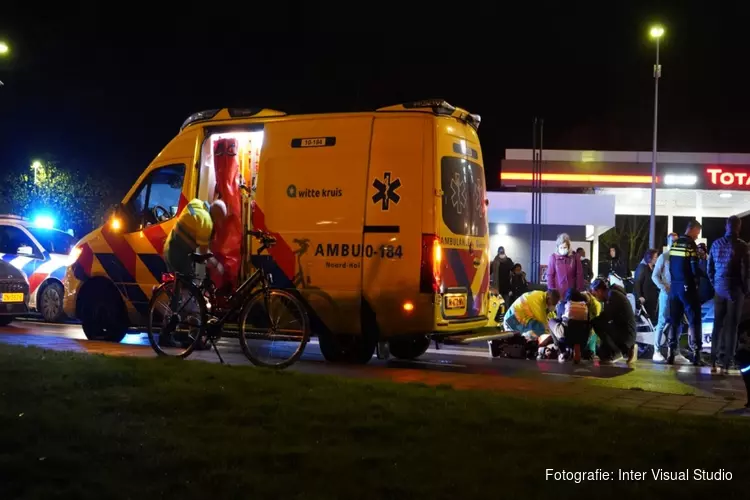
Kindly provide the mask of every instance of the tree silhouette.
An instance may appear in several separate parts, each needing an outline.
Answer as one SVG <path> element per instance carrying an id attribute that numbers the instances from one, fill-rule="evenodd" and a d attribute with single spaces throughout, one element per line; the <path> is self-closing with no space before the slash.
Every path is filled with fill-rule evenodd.
<path id="1" fill-rule="evenodd" d="M 32 169 L 12 170 L 5 174 L 0 187 L 0 212 L 30 217 L 41 212 L 52 214 L 57 220 L 60 229 L 73 229 L 78 234 L 89 231 L 101 224 L 104 214 L 116 201 L 113 197 L 109 184 L 102 178 L 63 168 L 52 158 L 40 162 L 43 166 L 37 169 L 36 176 Z"/>

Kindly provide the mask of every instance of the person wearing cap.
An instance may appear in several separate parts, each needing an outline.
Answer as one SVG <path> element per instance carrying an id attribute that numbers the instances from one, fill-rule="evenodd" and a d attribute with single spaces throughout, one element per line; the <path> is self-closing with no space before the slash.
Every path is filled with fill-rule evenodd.
<path id="1" fill-rule="evenodd" d="M 506 255 L 504 247 L 500 246 L 496 255 L 491 264 L 491 269 L 490 278 L 491 286 L 495 291 L 502 296 L 507 309 L 509 303 L 509 296 L 511 289 L 511 275 L 514 265 L 512 259 Z"/>

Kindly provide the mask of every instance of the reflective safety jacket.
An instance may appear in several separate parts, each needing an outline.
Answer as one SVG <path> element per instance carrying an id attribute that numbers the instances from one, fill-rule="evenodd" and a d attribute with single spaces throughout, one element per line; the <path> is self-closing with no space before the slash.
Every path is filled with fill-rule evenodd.
<path id="1" fill-rule="evenodd" d="M 702 274 L 699 264 L 696 242 L 689 235 L 682 235 L 678 239 L 672 246 L 669 252 L 669 263 L 671 280 L 672 284 L 688 285 L 697 289 L 699 278 Z"/>
<path id="2" fill-rule="evenodd" d="M 533 291 L 522 294 L 518 299 L 513 302 L 506 315 L 512 315 L 523 325 L 527 325 L 529 321 L 535 320 L 542 324 L 546 327 L 548 320 L 554 317 L 554 313 L 549 313 L 547 309 L 547 295 L 545 291 Z"/>

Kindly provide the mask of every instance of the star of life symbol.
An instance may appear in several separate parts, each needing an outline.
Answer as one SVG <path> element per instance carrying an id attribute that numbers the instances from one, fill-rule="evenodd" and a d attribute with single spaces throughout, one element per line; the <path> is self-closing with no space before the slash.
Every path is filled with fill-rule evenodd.
<path id="1" fill-rule="evenodd" d="M 385 211 L 389 210 L 391 201 L 392 202 L 397 205 L 400 201 L 400 195 L 396 192 L 401 186 L 400 178 L 396 178 L 395 180 L 391 180 L 391 172 L 385 172 L 383 181 L 376 178 L 373 182 L 373 187 L 377 190 L 376 194 L 371 197 L 374 204 L 381 203 L 381 209 Z"/>
<path id="2" fill-rule="evenodd" d="M 467 201 L 466 185 L 461 178 L 460 173 L 455 173 L 451 182 L 451 188 L 452 192 L 451 201 L 452 205 L 458 214 L 462 214 L 465 209 L 466 209 Z"/>

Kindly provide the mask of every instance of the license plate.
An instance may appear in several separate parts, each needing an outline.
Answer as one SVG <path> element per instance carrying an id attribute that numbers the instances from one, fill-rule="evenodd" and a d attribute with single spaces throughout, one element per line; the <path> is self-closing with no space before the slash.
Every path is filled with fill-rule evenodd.
<path id="1" fill-rule="evenodd" d="M 24 294 L 22 293 L 2 293 L 1 300 L 3 302 L 23 302 L 24 300 Z"/>
<path id="2" fill-rule="evenodd" d="M 445 296 L 445 306 L 446 310 L 464 309 L 466 306 L 466 297 L 463 295 L 454 295 L 450 296 Z"/>

